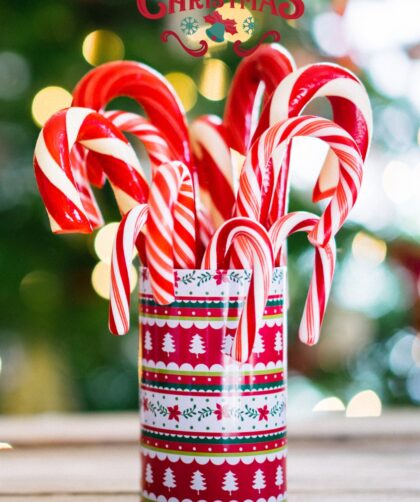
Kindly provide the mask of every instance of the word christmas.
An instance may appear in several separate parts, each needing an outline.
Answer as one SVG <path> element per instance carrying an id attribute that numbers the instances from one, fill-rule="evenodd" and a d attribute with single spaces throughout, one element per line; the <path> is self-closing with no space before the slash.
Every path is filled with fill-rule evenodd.
<path id="1" fill-rule="evenodd" d="M 274 16 L 279 16 L 285 19 L 299 19 L 304 13 L 305 8 L 303 0 L 290 0 L 286 1 L 266 0 L 241 0 L 237 2 L 234 0 L 230 0 L 230 8 L 250 9 L 251 11 L 266 12 Z M 223 7 L 225 4 L 224 0 L 168 0 L 167 3 L 162 2 L 158 2 L 158 12 L 151 12 L 147 4 L 147 0 L 137 0 L 138 9 L 143 16 L 149 19 L 160 19 L 168 15 L 181 12 L 207 9 L 215 9 Z"/>
<path id="2" fill-rule="evenodd" d="M 152 8 L 146 0 L 137 0 L 138 9 L 143 17 L 154 20 L 175 14 L 187 12 L 186 17 L 182 19 L 178 31 L 166 30 L 161 35 L 162 41 L 166 43 L 172 37 L 177 40 L 181 47 L 189 54 L 196 57 L 204 56 L 209 48 L 209 43 L 223 43 L 227 41 L 232 42 L 235 53 L 241 57 L 250 55 L 265 41 L 269 38 L 279 42 L 281 36 L 277 30 L 271 30 L 263 33 L 258 42 L 254 47 L 246 49 L 241 45 L 253 36 L 256 26 L 253 13 L 257 12 L 290 20 L 302 17 L 305 11 L 305 6 L 303 0 L 228 0 L 225 4 L 224 0 L 173 0 L 159 1 Z M 196 46 L 191 48 L 190 44 Z"/>

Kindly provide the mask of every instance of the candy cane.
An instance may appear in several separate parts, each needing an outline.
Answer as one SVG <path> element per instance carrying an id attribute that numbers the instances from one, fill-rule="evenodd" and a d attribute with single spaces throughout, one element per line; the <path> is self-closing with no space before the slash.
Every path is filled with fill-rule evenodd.
<path id="1" fill-rule="evenodd" d="M 72 166 L 74 167 L 73 171 L 75 183 L 80 196 L 81 202 L 93 230 L 100 227 L 104 224 L 104 221 L 90 185 L 89 180 L 86 158 L 89 152 L 79 145 L 75 145 L 72 150 L 70 160 Z"/>
<path id="2" fill-rule="evenodd" d="M 148 212 L 148 205 L 139 205 L 130 210 L 124 217 L 119 226 L 113 249 L 111 267 L 111 284 L 110 297 L 109 320 L 109 328 L 111 332 L 116 335 L 124 335 L 129 331 L 130 323 L 130 270 L 136 243 L 147 220 Z"/>
<path id="3" fill-rule="evenodd" d="M 123 111 L 110 111 L 104 113 L 104 116 L 110 120 L 120 131 L 130 133 L 134 135 L 143 143 L 152 165 L 153 171 L 162 164 L 175 160 L 175 155 L 171 150 L 162 133 L 146 119 L 140 115 Z"/>
<path id="4" fill-rule="evenodd" d="M 196 161 L 200 190 L 200 198 L 211 216 L 215 229 L 232 216 L 232 212 L 235 202 L 234 179 L 232 167 L 231 151 L 227 142 L 225 129 L 220 119 L 215 116 L 202 116 L 191 125 L 191 141 Z"/>
<path id="5" fill-rule="evenodd" d="M 95 223 L 90 220 L 88 211 L 83 205 L 70 161 L 70 152 L 75 144 L 79 144 L 102 155 L 102 168 L 106 174 L 114 191 L 120 209 L 123 214 L 139 203 L 145 202 L 148 194 L 148 185 L 136 156 L 128 141 L 116 127 L 101 115 L 89 109 L 74 107 L 56 113 L 46 123 L 40 134 L 35 148 L 34 165 L 36 179 L 50 219 L 52 230 L 57 233 L 68 232 L 91 232 Z"/>
<path id="6" fill-rule="evenodd" d="M 314 268 L 299 330 L 299 337 L 302 342 L 309 345 L 315 345 L 319 340 L 320 332 L 326 310 L 327 304 L 331 289 L 334 274 L 336 257 L 336 249 L 335 240 L 331 239 L 325 246 L 315 246 L 315 253 Z M 309 234 L 313 231 L 319 219 L 315 214 L 304 212 L 291 213 L 279 219 L 270 230 L 269 234 L 274 246 L 274 256 L 280 261 L 283 250 L 287 237 L 297 232 L 305 232 Z"/>
<path id="7" fill-rule="evenodd" d="M 188 131 L 184 109 L 174 90 L 167 80 L 160 74 L 146 65 L 130 61 L 119 61 L 105 64 L 97 67 L 91 71 L 79 82 L 74 91 L 73 105 L 89 107 L 98 111 L 103 110 L 110 101 L 119 96 L 126 96 L 134 99 L 143 107 L 151 122 L 160 132 L 175 154 L 177 159 L 184 161 L 188 167 L 191 167 L 191 160 Z"/>
<path id="8" fill-rule="evenodd" d="M 171 162 L 157 169 L 151 186 L 149 200 L 149 214 L 146 239 L 146 251 L 152 289 L 156 302 L 163 304 L 173 303 L 174 298 L 174 268 L 196 268 L 196 245 L 195 206 L 191 175 L 185 165 L 180 162 Z"/>
<path id="9" fill-rule="evenodd" d="M 295 62 L 287 50 L 278 44 L 268 44 L 262 46 L 250 56 L 243 59 L 236 72 L 227 100 L 224 117 L 224 124 L 227 130 L 229 146 L 245 156 L 258 121 L 261 90 L 264 95 L 264 103 L 270 103 L 272 94 L 281 81 L 289 74 L 295 70 Z M 261 118 L 259 126 L 263 132 L 269 125 L 269 117 Z"/>
<path id="10" fill-rule="evenodd" d="M 267 231 L 258 223 L 247 218 L 233 218 L 220 227 L 212 238 L 203 258 L 202 268 L 215 270 L 228 268 L 230 252 L 234 242 L 238 239 L 247 243 L 247 247 L 241 247 L 244 252 L 242 258 L 247 264 L 250 251 L 252 254 L 252 261 L 251 266 L 253 270 L 248 296 L 239 323 L 230 354 L 238 361 L 245 362 L 251 354 L 255 339 L 263 318 L 265 306 L 268 298 L 271 285 L 273 270 L 273 249 Z"/>
<path id="11" fill-rule="evenodd" d="M 326 244 L 338 231 L 344 223 L 349 213 L 356 201 L 360 190 L 363 173 L 363 162 L 353 138 L 344 130 L 329 120 L 306 116 L 287 120 L 272 127 L 266 131 L 252 147 L 246 159 L 240 180 L 237 205 L 237 215 L 254 218 L 261 222 L 264 226 L 269 227 L 282 215 L 282 209 L 288 206 L 286 198 L 289 172 L 288 166 L 282 167 L 284 156 L 290 142 L 294 137 L 305 136 L 318 138 L 326 142 L 337 156 L 340 164 L 340 173 L 338 186 L 332 198 L 310 236 L 314 243 L 321 245 Z"/>
<path id="12" fill-rule="evenodd" d="M 269 113 L 271 125 L 283 120 L 300 115 L 308 104 L 318 97 L 327 97 L 331 103 L 334 121 L 351 135 L 356 143 L 364 161 L 368 153 L 372 137 L 372 112 L 368 94 L 360 80 L 350 71 L 340 66 L 328 63 L 319 63 L 304 67 L 287 76 L 279 85 L 273 95 L 271 105 L 263 112 L 263 116 Z M 338 179 L 334 163 L 325 166 L 315 187 L 313 198 L 316 202 L 331 195 L 335 189 L 334 180 Z"/>

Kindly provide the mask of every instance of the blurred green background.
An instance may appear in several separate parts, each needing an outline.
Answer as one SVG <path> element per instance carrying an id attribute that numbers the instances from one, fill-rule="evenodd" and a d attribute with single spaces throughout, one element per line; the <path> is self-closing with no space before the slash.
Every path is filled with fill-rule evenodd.
<path id="1" fill-rule="evenodd" d="M 141 61 L 165 74 L 177 72 L 170 77 L 188 105 L 190 119 L 203 113 L 222 114 L 227 85 L 239 61 L 230 47 L 214 48 L 205 60 L 188 57 L 174 47 L 160 43 L 159 36 L 165 22 L 146 21 L 138 14 L 134 0 L 0 0 L 0 400 L 0 413 L 90 410 L 121 410 L 137 408 L 136 327 L 123 340 L 112 337 L 107 331 L 107 301 L 97 294 L 103 290 L 107 266 L 97 267 L 99 259 L 95 251 L 95 236 L 53 236 L 33 177 L 32 154 L 42 118 L 56 102 L 65 102 L 68 96 L 62 89 L 47 89 L 34 100 L 38 92 L 53 85 L 71 91 L 80 78 L 97 62 L 121 57 Z M 381 406 L 420 404 L 420 196 L 419 122 L 420 106 L 420 6 L 409 0 L 342 0 L 335 1 L 307 0 L 306 15 L 296 22 L 256 18 L 257 29 L 272 27 L 280 29 L 283 43 L 293 54 L 299 66 L 324 59 L 346 65 L 358 74 L 367 86 L 374 107 L 375 135 L 362 194 L 349 222 L 338 236 L 338 271 L 320 345 L 309 349 L 295 341 L 306 292 L 312 259 L 304 236 L 290 241 L 290 412 L 297 416 L 317 409 L 347 409 L 348 414 L 378 415 Z M 292 209 L 314 210 L 309 198 L 318 165 L 293 178 Z M 119 220 L 108 189 L 96 194 L 107 223 Z M 313 111 L 329 114 L 328 107 L 321 101 Z M 170 23 L 180 23 L 183 16 L 175 16 Z M 92 284 L 92 272 L 96 266 L 95 289 Z M 117 106 L 134 106 L 122 101 Z"/>

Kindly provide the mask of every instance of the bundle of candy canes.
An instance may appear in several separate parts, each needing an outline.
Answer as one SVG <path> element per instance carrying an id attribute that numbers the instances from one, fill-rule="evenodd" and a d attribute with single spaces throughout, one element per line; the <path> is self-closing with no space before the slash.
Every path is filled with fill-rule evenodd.
<path id="1" fill-rule="evenodd" d="M 116 239 L 112 261 L 110 328 L 114 334 L 125 334 L 129 328 L 130 268 L 135 246 L 143 266 L 148 268 L 155 302 L 168 305 L 175 300 L 174 274 L 176 269 L 251 269 L 252 275 L 249 292 L 230 354 L 239 361 L 247 361 L 263 316 L 271 284 L 273 268 L 286 263 L 285 242 L 295 232 L 306 232 L 310 243 L 315 249 L 314 267 L 299 334 L 304 343 L 315 344 L 318 340 L 334 273 L 335 259 L 335 237 L 355 204 L 361 187 L 364 163 L 371 142 L 372 123 L 369 99 L 361 82 L 347 69 L 332 64 L 320 63 L 297 69 L 291 56 L 281 45 L 265 45 L 242 61 L 233 80 L 223 119 L 213 116 L 201 116 L 188 126 L 183 106 L 170 84 L 157 71 L 136 62 L 114 62 L 97 67 L 85 76 L 75 88 L 72 106 L 53 115 L 41 131 L 35 150 L 34 165 L 38 185 L 54 232 L 91 232 L 104 223 L 91 186 L 101 188 L 108 179 L 123 217 Z M 289 174 L 292 140 L 301 136 L 316 138 L 326 143 L 339 162 L 325 164 L 315 185 L 313 201 L 329 200 L 321 217 L 305 212 L 288 213 Z M 317 97 L 326 97 L 332 106 L 333 120 L 303 115 L 305 107 Z M 118 96 L 131 97 L 143 108 L 145 116 L 121 111 L 105 111 L 106 105 Z M 144 145 L 152 165 L 150 182 L 124 133 L 134 134 Z M 239 170 L 236 158 L 244 158 Z"/>

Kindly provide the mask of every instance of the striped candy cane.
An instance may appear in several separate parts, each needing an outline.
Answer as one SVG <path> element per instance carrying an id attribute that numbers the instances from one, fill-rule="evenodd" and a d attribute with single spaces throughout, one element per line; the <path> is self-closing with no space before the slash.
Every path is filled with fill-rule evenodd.
<path id="1" fill-rule="evenodd" d="M 233 243 L 240 238 L 241 248 L 237 254 L 239 263 L 253 270 L 248 296 L 239 323 L 230 354 L 235 359 L 242 362 L 247 361 L 251 353 L 255 339 L 263 318 L 265 306 L 268 298 L 271 285 L 273 270 L 273 248 L 267 232 L 260 224 L 247 218 L 234 218 L 222 225 L 213 236 L 203 258 L 202 269 L 227 269 L 229 265 L 229 259 L 232 249 Z M 248 262 L 251 254 L 252 262 Z"/>
<path id="2" fill-rule="evenodd" d="M 146 244 L 146 252 L 152 289 L 156 302 L 163 304 L 168 304 L 174 302 L 174 268 L 194 269 L 196 265 L 196 235 L 194 195 L 191 176 L 186 166 L 180 162 L 171 162 L 157 169 L 151 186 L 149 200 L 149 216 L 147 225 Z"/>
<path id="3" fill-rule="evenodd" d="M 287 76 L 279 85 L 273 95 L 271 105 L 264 111 L 263 115 L 270 114 L 270 124 L 272 125 L 289 118 L 299 116 L 310 102 L 319 97 L 327 97 L 331 104 L 333 113 L 333 120 L 354 138 L 364 161 L 368 153 L 372 137 L 372 112 L 368 94 L 360 80 L 350 71 L 340 66 L 328 63 L 319 63 L 304 67 Z M 336 188 L 335 182 L 338 178 L 336 170 L 336 164 L 330 163 L 325 165 L 314 191 L 313 197 L 316 202 L 331 195 Z"/>
<path id="4" fill-rule="evenodd" d="M 162 164 L 175 160 L 175 155 L 171 150 L 162 133 L 146 119 L 140 115 L 123 111 L 110 111 L 104 113 L 104 116 L 110 120 L 120 131 L 133 134 L 143 143 L 152 165 L 153 171 Z"/>
<path id="5" fill-rule="evenodd" d="M 266 104 L 271 103 L 271 96 L 280 82 L 289 74 L 295 70 L 295 63 L 292 57 L 285 48 L 277 44 L 263 45 L 253 54 L 243 59 L 236 72 L 227 100 L 224 117 L 224 123 L 228 136 L 229 146 L 244 156 L 249 147 L 259 119 L 259 110 L 262 98 Z M 269 117 L 262 117 L 259 126 L 264 131 L 269 125 Z"/>
<path id="6" fill-rule="evenodd" d="M 344 223 L 355 203 L 361 187 L 363 172 L 363 162 L 356 144 L 350 135 L 340 127 L 328 120 L 309 116 L 304 116 L 291 119 L 273 126 L 266 131 L 252 147 L 246 159 L 240 180 L 237 204 L 237 215 L 256 219 L 269 228 L 278 218 L 282 216 L 287 205 L 287 192 L 289 172 L 289 164 L 283 165 L 284 156 L 291 141 L 294 137 L 305 136 L 318 138 L 326 142 L 337 156 L 340 164 L 340 173 L 338 185 L 320 220 L 311 233 L 310 237 L 315 244 L 324 245 L 335 235 Z"/>
<path id="7" fill-rule="evenodd" d="M 148 214 L 148 206 L 144 204 L 135 207 L 128 212 L 124 217 L 119 226 L 113 249 L 111 267 L 111 284 L 110 297 L 109 320 L 109 328 L 111 332 L 116 335 L 124 335 L 129 331 L 130 323 L 130 270 L 134 254 L 133 252 L 142 230 L 146 223 Z"/>
<path id="8" fill-rule="evenodd" d="M 71 151 L 70 156 L 71 154 L 70 160 L 73 171 L 75 183 L 84 209 L 92 227 L 94 229 L 101 227 L 104 223 L 104 221 L 90 185 L 86 159 L 89 152 L 79 145 L 75 145 Z"/>
<path id="9" fill-rule="evenodd" d="M 49 216 L 52 229 L 55 233 L 72 232 L 90 233 L 96 223 L 89 218 L 89 208 L 84 207 L 71 163 L 70 153 L 74 145 L 78 144 L 101 155 L 102 161 L 102 168 L 110 181 L 120 209 L 123 214 L 139 203 L 145 202 L 148 194 L 148 185 L 134 151 L 127 140 L 116 127 L 101 115 L 89 109 L 74 107 L 58 112 L 49 119 L 40 133 L 35 149 L 34 166 L 38 186 Z"/>
<path id="10" fill-rule="evenodd" d="M 211 215 L 214 228 L 218 227 L 232 216 L 232 212 L 235 202 L 234 179 L 232 165 L 231 152 L 226 137 L 226 132 L 220 119 L 215 116 L 204 116 L 197 119 L 191 126 L 191 141 L 195 156 L 200 189 L 200 197 L 204 206 Z"/>
<path id="11" fill-rule="evenodd" d="M 336 249 L 335 240 L 333 239 L 324 246 L 315 245 L 315 253 L 314 268 L 305 305 L 302 319 L 299 330 L 299 337 L 302 342 L 308 345 L 315 345 L 319 340 L 320 332 L 326 310 L 327 304 L 331 289 L 334 274 L 336 258 Z M 297 232 L 305 232 L 309 234 L 313 231 L 316 225 L 319 221 L 319 217 L 311 213 L 303 212 L 295 212 L 287 215 L 279 219 L 271 228 L 269 234 L 274 247 L 274 255 L 278 262 L 282 262 L 282 256 L 287 238 L 291 235 Z"/>
<path id="12" fill-rule="evenodd" d="M 73 105 L 92 108 L 98 111 L 103 110 L 110 101 L 119 96 L 127 96 L 137 101 L 144 109 L 151 122 L 161 133 L 177 158 L 184 162 L 191 169 L 191 160 L 189 138 L 185 112 L 181 103 L 174 90 L 167 80 L 160 74 L 146 65 L 130 61 L 116 61 L 99 66 L 92 70 L 79 82 L 74 91 Z"/>

